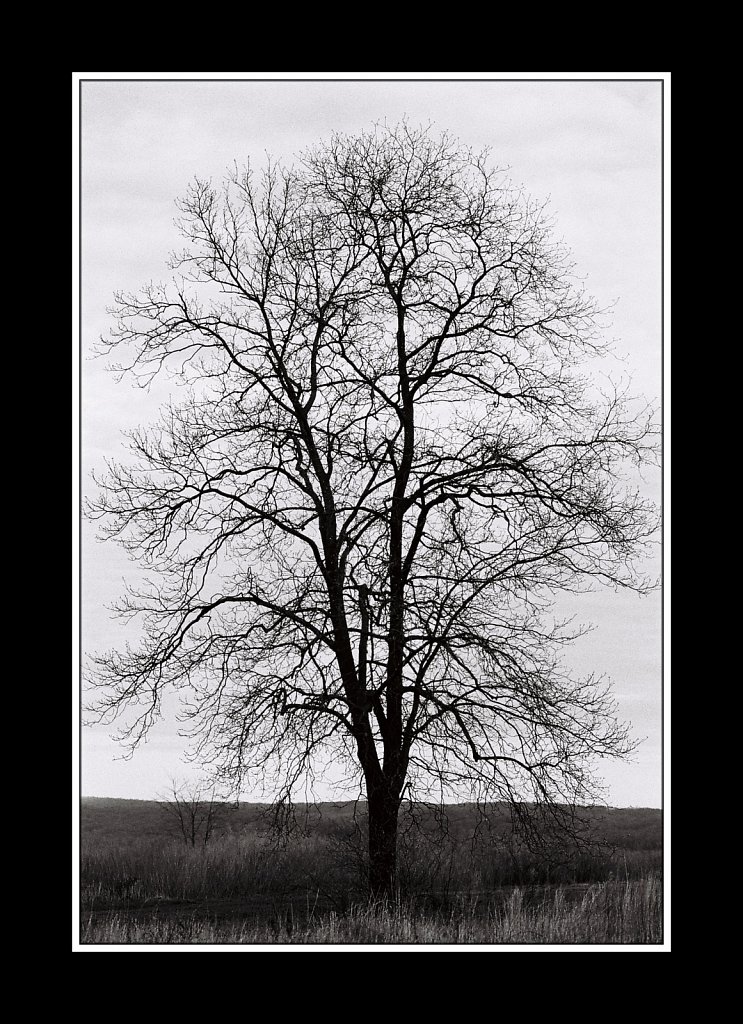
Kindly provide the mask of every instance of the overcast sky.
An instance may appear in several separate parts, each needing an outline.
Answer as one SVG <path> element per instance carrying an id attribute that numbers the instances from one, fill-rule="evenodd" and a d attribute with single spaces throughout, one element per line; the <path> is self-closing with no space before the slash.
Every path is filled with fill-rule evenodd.
<path id="1" fill-rule="evenodd" d="M 232 162 L 261 162 L 267 152 L 289 162 L 295 152 L 336 131 L 355 133 L 381 120 L 433 124 L 477 148 L 490 146 L 494 163 L 509 167 L 513 180 L 535 196 L 549 199 L 558 232 L 573 252 L 579 273 L 601 305 L 615 304 L 611 334 L 637 391 L 658 402 L 661 388 L 661 86 L 659 82 L 457 82 L 453 81 L 291 82 L 82 81 L 81 100 L 81 168 L 82 490 L 91 494 L 90 472 L 108 457 L 123 456 L 121 430 L 152 421 L 167 390 L 160 384 L 147 393 L 112 378 L 101 361 L 88 359 L 92 345 L 111 325 L 106 311 L 115 290 L 135 290 L 146 281 L 167 279 L 167 254 L 179 245 L 174 202 L 195 175 L 219 180 Z M 610 675 L 623 717 L 632 721 L 635 736 L 646 737 L 632 764 L 601 766 L 613 805 L 661 806 L 661 595 L 645 598 L 608 591 L 584 597 L 574 606 L 581 620 L 594 622 L 596 630 L 577 645 L 570 658 L 577 669 Z M 82 730 L 82 794 L 149 798 L 166 788 L 169 777 L 189 775 L 172 714 L 131 761 L 113 760 L 121 754 L 102 727 Z M 119 595 L 130 565 L 115 545 L 96 543 L 94 526 L 83 524 L 82 553 L 82 648 L 88 651 L 112 646 L 126 638 L 126 631 L 104 608 Z M 621 367 L 613 363 L 606 370 L 615 377 Z"/>

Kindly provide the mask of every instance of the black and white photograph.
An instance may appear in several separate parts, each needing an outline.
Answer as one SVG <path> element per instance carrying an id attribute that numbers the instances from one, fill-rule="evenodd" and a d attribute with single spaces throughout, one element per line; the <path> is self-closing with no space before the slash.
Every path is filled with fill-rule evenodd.
<path id="1" fill-rule="evenodd" d="M 670 73 L 73 73 L 74 365 L 73 952 L 159 951 L 669 951 L 667 559 L 667 246 Z"/>

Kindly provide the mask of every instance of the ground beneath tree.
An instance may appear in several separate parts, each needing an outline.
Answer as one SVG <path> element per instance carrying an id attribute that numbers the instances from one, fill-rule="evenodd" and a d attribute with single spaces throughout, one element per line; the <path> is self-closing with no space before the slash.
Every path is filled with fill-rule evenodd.
<path id="1" fill-rule="evenodd" d="M 154 916 L 167 920 L 196 920 L 214 923 L 252 921 L 259 922 L 274 921 L 283 926 L 290 920 L 300 924 L 332 912 L 345 913 L 353 903 L 364 903 L 363 895 L 341 897 L 318 893 L 304 893 L 293 895 L 255 895 L 201 900 L 164 898 L 130 899 L 93 901 L 82 913 L 83 919 L 94 922 L 118 914 L 133 922 L 149 920 Z M 585 894 L 596 883 L 577 883 L 568 885 L 511 886 L 477 892 L 419 893 L 407 898 L 404 902 L 418 913 L 446 915 L 464 907 L 475 917 L 484 916 L 508 903 L 516 890 L 520 891 L 523 906 L 535 909 L 553 903 L 557 890 L 569 905 L 579 904 Z M 618 880 L 604 883 L 607 887 L 621 888 L 625 882 Z"/>

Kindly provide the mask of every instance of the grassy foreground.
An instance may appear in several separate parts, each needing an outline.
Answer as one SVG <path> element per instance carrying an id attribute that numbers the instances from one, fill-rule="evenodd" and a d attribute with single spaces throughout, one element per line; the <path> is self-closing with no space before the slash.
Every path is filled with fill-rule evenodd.
<path id="1" fill-rule="evenodd" d="M 84 804 L 80 880 L 82 944 L 654 944 L 663 942 L 660 825 L 659 812 L 625 811 L 602 818 L 603 837 L 613 840 L 589 852 L 551 861 L 515 845 L 503 821 L 487 836 L 466 842 L 468 815 L 459 808 L 447 832 L 424 828 L 400 837 L 400 897 L 390 905 L 371 904 L 365 897 L 364 859 L 346 809 L 334 808 L 279 845 L 263 828 L 256 807 L 225 814 L 218 835 L 206 844 L 191 846 L 178 839 L 158 805 L 118 800 Z"/>
<path id="2" fill-rule="evenodd" d="M 343 914 L 333 911 L 296 922 L 292 912 L 270 921 L 205 920 L 196 915 L 186 918 L 160 917 L 156 911 L 144 918 L 131 917 L 125 912 L 113 912 L 101 918 L 90 915 L 82 920 L 82 943 L 169 944 L 286 944 L 293 943 L 316 944 L 504 944 L 535 943 L 558 944 L 650 944 L 662 942 L 662 893 L 659 878 L 651 876 L 643 880 L 589 885 L 577 900 L 566 887 L 558 887 L 537 905 L 528 905 L 523 889 L 513 888 L 500 906 L 493 902 L 478 905 L 474 898 L 445 913 L 418 913 L 414 905 L 380 906 L 352 906 Z"/>

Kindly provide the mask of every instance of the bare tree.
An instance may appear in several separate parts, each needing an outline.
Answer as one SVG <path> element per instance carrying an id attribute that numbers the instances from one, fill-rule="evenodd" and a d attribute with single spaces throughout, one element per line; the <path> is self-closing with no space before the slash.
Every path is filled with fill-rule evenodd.
<path id="1" fill-rule="evenodd" d="M 173 779 L 170 784 L 169 791 L 158 798 L 160 805 L 170 818 L 177 824 L 178 832 L 186 845 L 193 847 L 200 845 L 206 846 L 214 834 L 215 829 L 219 823 L 221 804 L 217 801 L 214 788 L 209 788 L 201 783 L 189 783 Z"/>
<path id="2" fill-rule="evenodd" d="M 552 613 L 555 595 L 599 583 L 645 591 L 637 561 L 656 526 L 654 510 L 627 480 L 654 450 L 650 411 L 621 392 L 602 393 L 591 375 L 604 348 L 596 306 L 576 282 L 568 256 L 552 235 L 543 210 L 479 156 L 449 138 L 404 124 L 319 144 L 289 170 L 272 165 L 259 176 L 237 167 L 220 188 L 197 179 L 179 205 L 185 249 L 172 259 L 173 283 L 117 297 L 117 326 L 102 343 L 143 386 L 168 366 L 191 387 L 184 401 L 166 406 L 157 425 L 131 433 L 132 463 L 111 466 L 89 511 L 149 571 L 147 584 L 132 589 L 120 604 L 121 614 L 140 616 L 145 636 L 140 646 L 94 656 L 98 715 L 115 717 L 129 709 L 122 736 L 136 747 L 158 715 L 164 688 L 180 690 L 195 749 L 225 780 L 265 778 L 270 766 L 285 796 L 329 760 L 364 787 L 368 808 L 371 889 L 384 895 L 394 887 L 398 815 L 402 797 L 438 790 L 462 798 L 508 799 L 516 806 L 569 807 L 592 796 L 595 759 L 625 756 L 632 747 L 604 681 L 572 678 L 560 665 L 560 648 L 577 634 Z"/>

